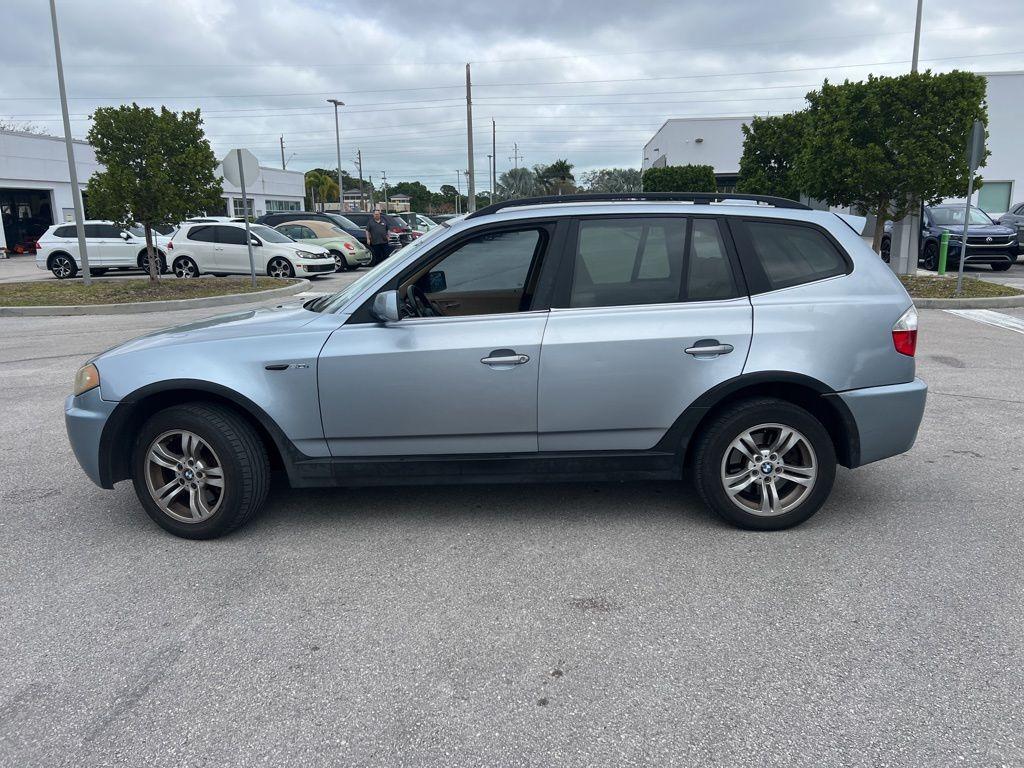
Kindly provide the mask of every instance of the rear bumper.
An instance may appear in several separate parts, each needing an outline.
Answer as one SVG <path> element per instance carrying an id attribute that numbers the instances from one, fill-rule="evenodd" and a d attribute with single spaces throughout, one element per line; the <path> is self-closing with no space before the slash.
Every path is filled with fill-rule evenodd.
<path id="1" fill-rule="evenodd" d="M 837 394 L 847 407 L 856 424 L 859 438 L 859 457 L 857 467 L 906 452 L 913 446 L 923 416 L 927 393 L 927 385 L 923 380 L 916 378 L 911 383 L 851 390 Z"/>
<path id="2" fill-rule="evenodd" d="M 65 419 L 68 436 L 74 453 L 85 474 L 97 485 L 103 487 L 111 487 L 110 483 L 104 484 L 100 470 L 100 443 L 103 430 L 111 413 L 119 404 L 103 400 L 98 387 L 77 396 L 68 396 L 65 402 Z"/>

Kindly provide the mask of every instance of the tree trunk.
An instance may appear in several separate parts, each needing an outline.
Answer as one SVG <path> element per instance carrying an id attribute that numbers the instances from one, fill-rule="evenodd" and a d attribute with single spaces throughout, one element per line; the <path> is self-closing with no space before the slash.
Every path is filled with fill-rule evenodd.
<path id="1" fill-rule="evenodd" d="M 873 236 L 872 248 L 876 253 L 880 253 L 881 242 L 888 213 L 888 203 L 880 205 L 876 213 L 876 219 Z"/>
<path id="2" fill-rule="evenodd" d="M 148 222 L 144 227 L 147 252 L 147 258 L 149 275 L 151 282 L 157 282 L 159 278 L 159 262 L 157 253 L 153 246 L 152 235 L 152 230 Z"/>

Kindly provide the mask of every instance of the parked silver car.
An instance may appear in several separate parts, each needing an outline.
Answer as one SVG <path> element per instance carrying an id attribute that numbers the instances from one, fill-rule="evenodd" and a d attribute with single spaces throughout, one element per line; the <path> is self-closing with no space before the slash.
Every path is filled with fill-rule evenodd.
<path id="1" fill-rule="evenodd" d="M 220 536 L 249 519 L 263 504 L 273 468 L 282 470 L 293 487 L 586 479 L 680 478 L 689 473 L 707 507 L 741 527 L 775 530 L 803 522 L 821 507 L 830 493 L 837 463 L 851 469 L 910 449 L 925 407 L 926 385 L 915 377 L 916 311 L 899 281 L 841 217 L 790 201 L 752 196 L 645 194 L 542 198 L 495 204 L 417 239 L 340 292 L 292 306 L 230 314 L 134 339 L 98 356 L 81 369 L 65 410 L 69 437 L 85 473 L 102 488 L 130 478 L 148 515 L 170 532 L 193 539 Z"/>

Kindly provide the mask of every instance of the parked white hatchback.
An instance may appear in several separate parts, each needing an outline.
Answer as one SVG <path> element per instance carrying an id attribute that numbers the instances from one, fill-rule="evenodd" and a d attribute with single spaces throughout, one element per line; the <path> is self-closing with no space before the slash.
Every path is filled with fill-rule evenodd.
<path id="1" fill-rule="evenodd" d="M 177 278 L 192 278 L 204 273 L 216 275 L 247 274 L 251 271 L 244 223 L 224 222 L 220 223 L 185 223 L 176 232 L 167 247 L 172 269 Z M 332 273 L 335 269 L 334 259 L 326 249 L 318 246 L 301 244 L 267 226 L 253 224 L 250 229 L 256 273 L 277 277 L 312 277 L 322 273 Z"/>
<path id="2" fill-rule="evenodd" d="M 109 221 L 90 220 L 83 223 L 91 275 L 100 275 L 112 269 L 148 270 L 144 230 L 137 225 L 125 230 Z M 81 268 L 77 227 L 74 222 L 50 226 L 37 241 L 36 264 L 38 268 L 51 271 L 59 280 L 75 277 Z M 153 243 L 159 259 L 162 272 L 167 270 L 166 251 L 170 238 L 153 232 Z"/>

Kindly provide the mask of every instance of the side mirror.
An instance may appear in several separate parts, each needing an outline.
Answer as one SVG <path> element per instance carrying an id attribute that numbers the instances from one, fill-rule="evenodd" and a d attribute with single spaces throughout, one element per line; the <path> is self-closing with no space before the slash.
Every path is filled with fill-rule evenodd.
<path id="1" fill-rule="evenodd" d="M 385 323 L 392 322 L 396 322 L 400 320 L 398 295 L 397 291 L 391 290 L 380 292 L 375 296 L 371 312 L 372 315 L 378 320 Z"/>
<path id="2" fill-rule="evenodd" d="M 126 241 L 128 241 L 132 239 L 132 235 L 128 232 L 122 231 L 120 234 L 122 239 Z"/>
<path id="3" fill-rule="evenodd" d="M 250 240 L 252 246 L 261 246 L 261 241 L 256 238 L 251 238 L 251 242 Z"/>

